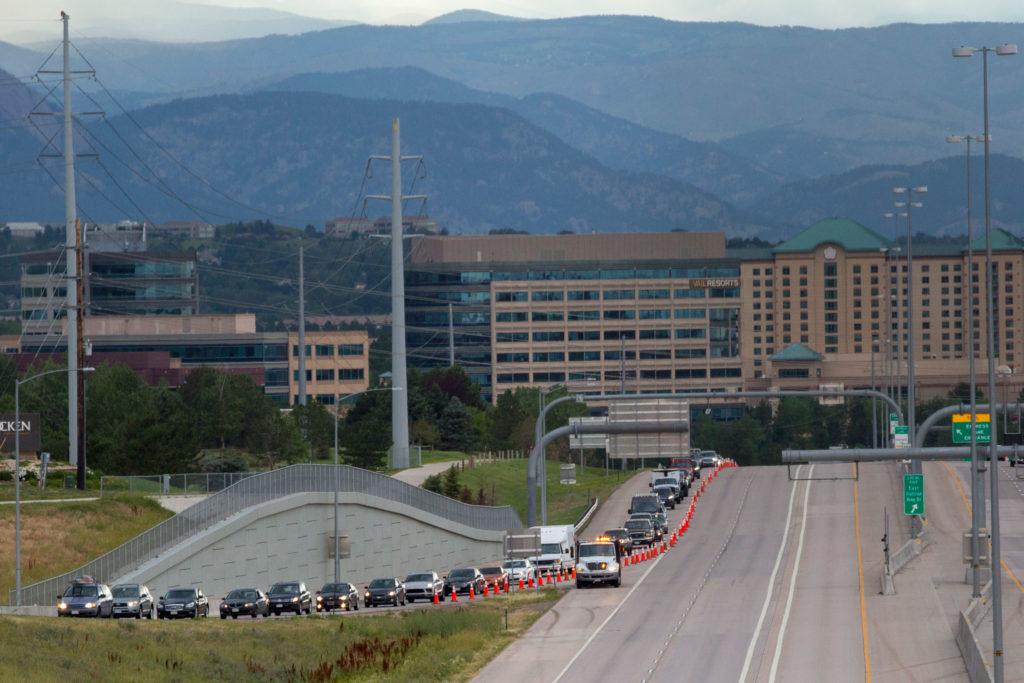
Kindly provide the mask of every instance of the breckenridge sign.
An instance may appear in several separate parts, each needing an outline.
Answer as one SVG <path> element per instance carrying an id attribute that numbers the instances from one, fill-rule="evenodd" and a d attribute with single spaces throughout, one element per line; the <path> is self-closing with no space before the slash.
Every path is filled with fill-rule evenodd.
<path id="1" fill-rule="evenodd" d="M 40 416 L 36 413 L 29 413 L 20 415 L 20 421 L 17 423 L 13 414 L 0 414 L 0 453 L 13 454 L 15 447 L 15 438 L 16 424 L 20 425 L 20 448 L 22 452 L 37 452 L 41 449 L 40 426 Z"/>

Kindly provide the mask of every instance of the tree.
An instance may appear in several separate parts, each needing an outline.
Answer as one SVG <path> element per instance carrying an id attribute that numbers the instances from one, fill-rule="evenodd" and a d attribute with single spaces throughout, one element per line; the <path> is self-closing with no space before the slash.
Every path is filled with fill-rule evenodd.
<path id="1" fill-rule="evenodd" d="M 413 442 L 422 445 L 433 446 L 439 443 L 440 438 L 437 427 L 431 421 L 421 418 L 413 421 L 410 430 L 410 434 Z"/>
<path id="2" fill-rule="evenodd" d="M 382 420 L 373 414 L 352 424 L 347 424 L 344 432 L 340 439 L 344 445 L 345 451 L 345 462 L 356 467 L 371 470 L 378 470 L 383 469 L 386 463 L 387 451 L 391 444 L 391 435 L 388 421 Z"/>
<path id="3" fill-rule="evenodd" d="M 459 471 L 457 465 L 453 465 L 445 472 L 441 486 L 441 493 L 451 498 L 458 498 L 461 487 L 459 479 Z"/>
<path id="4" fill-rule="evenodd" d="M 325 406 L 314 401 L 304 405 L 293 405 L 290 417 L 311 447 L 316 458 L 323 459 L 329 456 L 333 449 L 334 437 L 334 417 Z"/>
<path id="5" fill-rule="evenodd" d="M 437 387 L 445 398 L 456 397 L 465 405 L 479 408 L 483 407 L 480 388 L 469 376 L 461 366 L 456 365 L 452 367 L 435 368 L 424 374 L 422 378 L 424 389 L 428 391 L 433 387 Z"/>
<path id="6" fill-rule="evenodd" d="M 442 487 L 443 485 L 443 480 L 441 474 L 433 474 L 426 477 L 421 486 L 426 490 L 436 493 L 441 494 L 443 493 Z"/>
<path id="7" fill-rule="evenodd" d="M 449 450 L 469 451 L 475 446 L 475 434 L 473 429 L 472 418 L 466 407 L 458 398 L 452 396 L 439 418 L 437 425 L 442 448 Z"/>

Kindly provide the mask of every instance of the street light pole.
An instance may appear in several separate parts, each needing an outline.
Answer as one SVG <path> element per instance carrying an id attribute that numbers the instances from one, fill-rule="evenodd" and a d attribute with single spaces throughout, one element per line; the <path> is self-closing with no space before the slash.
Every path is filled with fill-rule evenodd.
<path id="1" fill-rule="evenodd" d="M 1014 56 L 1018 52 L 1016 44 L 1003 44 L 993 48 L 986 47 L 974 48 L 961 46 L 952 50 L 952 57 L 957 58 L 970 57 L 977 52 L 982 52 L 983 82 L 984 202 L 986 245 L 986 290 L 988 389 L 990 404 L 994 404 L 996 399 L 994 323 L 993 297 L 994 293 L 994 277 L 992 259 L 990 177 L 990 143 L 988 77 L 988 54 L 993 51 L 998 56 Z M 993 616 L 993 676 L 996 683 L 1002 683 L 1004 675 L 1002 608 L 1002 586 L 1000 524 L 999 516 L 997 430 L 992 428 L 989 450 L 990 463 L 991 529 L 992 610 Z"/>
<path id="2" fill-rule="evenodd" d="M 15 422 L 14 426 L 15 438 L 14 458 L 15 462 L 15 600 L 15 606 L 20 608 L 22 596 L 21 583 L 21 556 L 20 507 L 21 503 L 20 492 L 20 448 L 21 442 L 20 435 L 21 431 L 20 408 L 20 386 L 31 381 L 47 375 L 63 372 L 71 372 L 66 367 L 42 372 L 23 379 L 15 379 Z M 85 373 L 94 371 L 93 367 L 79 367 L 76 372 Z"/>
<path id="3" fill-rule="evenodd" d="M 877 414 L 877 402 L 874 396 L 872 396 L 871 403 L 872 429 L 872 447 L 877 449 L 878 445 Z M 876 390 L 875 371 L 875 354 L 877 339 L 872 337 L 871 344 L 871 386 L 872 390 Z"/>
<path id="4" fill-rule="evenodd" d="M 984 479 L 979 468 L 980 463 L 978 457 L 976 427 L 977 420 L 975 338 L 974 301 L 974 238 L 972 218 L 973 199 L 972 197 L 971 142 L 981 140 L 980 136 L 972 135 L 950 135 L 945 138 L 950 143 L 965 142 L 966 152 L 965 158 L 967 207 L 967 312 L 969 371 L 969 380 L 971 427 L 970 455 L 971 461 L 972 526 L 971 534 L 972 560 L 971 566 L 972 597 L 977 598 L 981 596 L 981 575 L 979 530 L 984 523 L 985 513 Z"/>

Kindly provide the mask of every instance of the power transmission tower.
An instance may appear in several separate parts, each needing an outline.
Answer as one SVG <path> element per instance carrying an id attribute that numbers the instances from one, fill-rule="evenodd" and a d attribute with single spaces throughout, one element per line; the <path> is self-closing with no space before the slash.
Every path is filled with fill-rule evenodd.
<path id="1" fill-rule="evenodd" d="M 392 123 L 391 156 L 372 155 L 369 160 L 386 160 L 391 162 L 391 195 L 367 195 L 367 199 L 389 200 L 391 204 L 391 268 L 392 334 L 392 467 L 401 469 L 409 466 L 409 443 L 406 332 L 404 305 L 404 263 L 402 201 L 411 199 L 426 200 L 426 195 L 402 195 L 401 161 L 421 161 L 423 156 L 401 156 L 399 119 L 395 118 Z"/>

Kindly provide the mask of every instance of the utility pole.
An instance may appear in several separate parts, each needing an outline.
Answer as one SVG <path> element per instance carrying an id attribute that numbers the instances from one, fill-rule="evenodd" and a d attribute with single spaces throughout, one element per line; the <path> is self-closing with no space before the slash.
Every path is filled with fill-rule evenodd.
<path id="1" fill-rule="evenodd" d="M 73 324 L 76 331 L 74 353 L 76 357 L 75 373 L 77 376 L 77 368 L 85 367 L 84 330 L 83 318 L 84 314 L 84 280 L 85 276 L 84 261 L 84 246 L 79 222 L 76 217 L 75 227 L 76 244 L 74 254 L 76 265 L 76 271 L 79 275 L 75 278 L 76 298 L 79 304 L 73 308 L 75 317 Z M 76 382 L 76 399 L 75 404 L 77 425 L 81 426 L 77 431 L 78 458 L 77 469 L 77 486 L 79 490 L 85 490 L 86 483 L 85 412 L 85 377 Z M 67 320 L 68 327 L 72 327 L 72 320 Z M 69 345 L 68 354 L 70 359 L 71 349 Z"/>
<path id="2" fill-rule="evenodd" d="M 298 403 L 303 406 L 307 404 L 306 381 L 306 351 L 305 328 L 304 270 L 304 246 L 300 244 L 299 255 L 299 309 L 298 332 Z"/>
<path id="3" fill-rule="evenodd" d="M 448 303 L 448 316 L 449 338 L 449 367 L 455 367 L 454 333 L 453 318 L 453 307 L 452 303 Z"/>
<path id="4" fill-rule="evenodd" d="M 67 311 L 78 313 L 78 261 L 79 229 L 76 210 L 73 127 L 71 92 L 72 85 L 70 63 L 69 15 L 61 11 L 63 30 L 63 104 L 65 188 L 65 213 L 66 227 L 65 252 L 67 303 Z M 77 466 L 77 484 L 79 489 L 85 489 L 85 463 L 79 459 L 79 404 L 80 398 L 78 373 L 80 354 L 79 328 L 74 321 L 66 318 L 68 381 L 68 442 L 69 464 Z"/>

